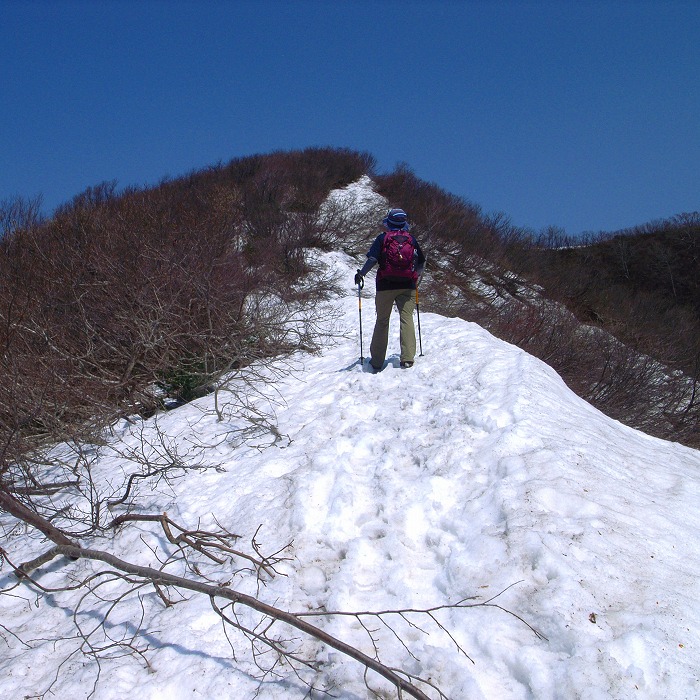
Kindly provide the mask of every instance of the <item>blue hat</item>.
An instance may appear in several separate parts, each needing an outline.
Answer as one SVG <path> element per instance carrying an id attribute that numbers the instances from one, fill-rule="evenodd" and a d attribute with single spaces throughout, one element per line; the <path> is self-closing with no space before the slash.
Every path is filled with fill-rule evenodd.
<path id="1" fill-rule="evenodd" d="M 408 230 L 408 220 L 406 212 L 401 209 L 396 208 L 389 210 L 385 219 L 383 220 L 383 224 L 390 230 Z"/>

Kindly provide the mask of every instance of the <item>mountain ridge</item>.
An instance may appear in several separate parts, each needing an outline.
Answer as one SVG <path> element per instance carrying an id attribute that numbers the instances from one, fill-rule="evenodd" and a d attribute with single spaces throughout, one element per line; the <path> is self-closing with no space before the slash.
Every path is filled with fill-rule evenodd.
<path id="1" fill-rule="evenodd" d="M 383 659 L 429 678 L 451 698 L 659 697 L 691 699 L 697 690 L 699 560 L 696 547 L 699 452 L 651 437 L 613 421 L 572 393 L 549 366 L 471 323 L 426 312 L 422 317 L 425 353 L 410 370 L 398 369 L 393 335 L 386 369 L 378 376 L 362 371 L 358 356 L 357 299 L 351 284 L 354 260 L 337 252 L 323 257 L 345 292 L 328 304 L 337 310 L 329 319 L 340 334 L 317 355 L 300 352 L 262 368 L 261 384 L 252 387 L 245 405 L 258 414 L 274 411 L 273 429 L 245 434 L 237 396 L 225 400 L 223 421 L 211 395 L 155 417 L 122 422 L 92 468 L 99 484 L 130 470 L 129 450 L 171 443 L 186 465 L 207 465 L 209 470 L 188 472 L 164 489 L 150 486 L 141 506 L 205 528 L 219 521 L 232 533 L 255 534 L 260 545 L 273 551 L 293 542 L 278 576 L 261 586 L 254 575 L 242 575 L 236 588 L 295 611 L 417 609 L 469 599 L 476 603 L 490 600 L 514 612 L 547 639 L 539 638 L 521 621 L 494 607 L 444 611 L 438 619 L 475 663 L 427 620 L 410 619 L 430 636 L 392 619 L 391 625 L 410 647 L 413 659 L 387 629 L 374 635 Z M 227 645 L 206 599 L 163 609 L 154 597 L 143 599 L 144 630 L 151 642 L 151 673 L 133 663 L 122 666 L 103 660 L 105 680 L 97 683 L 94 698 L 108 700 L 140 688 L 143 697 L 180 699 L 225 693 L 274 700 L 305 695 L 294 673 L 259 683 L 249 674 L 259 673 L 234 638 L 238 663 L 223 662 Z M 318 655 L 324 671 L 313 679 L 342 698 L 366 697 L 367 691 L 357 666 L 308 642 L 298 642 L 297 651 Z M 71 626 L 63 611 L 72 598 L 64 592 L 38 616 L 23 612 L 16 601 L 2 597 L 3 620 L 18 619 L 21 638 L 45 637 L 33 625 L 67 634 Z M 45 640 L 29 650 L 15 644 L 4 667 L 43 657 L 20 687 L 39 691 L 62 656 Z M 149 532 L 122 529 L 111 542 L 115 552 L 143 563 L 153 560 Z M 95 671 L 81 662 L 58 676 L 53 691 L 79 698 Z M 364 648 L 370 642 L 357 619 L 315 618 L 318 624 Z M 13 674 L 3 674 L 0 689 L 11 697 L 18 687 Z M 124 600 L 122 616 L 137 613 L 137 600 Z"/>

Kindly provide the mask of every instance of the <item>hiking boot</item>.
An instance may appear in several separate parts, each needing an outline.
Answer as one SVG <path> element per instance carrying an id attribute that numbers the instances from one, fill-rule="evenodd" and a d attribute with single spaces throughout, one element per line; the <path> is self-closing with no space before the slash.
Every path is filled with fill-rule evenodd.
<path id="1" fill-rule="evenodd" d="M 400 363 L 400 367 L 405 369 L 408 368 L 412 367 L 414 363 L 413 361 L 401 361 Z"/>

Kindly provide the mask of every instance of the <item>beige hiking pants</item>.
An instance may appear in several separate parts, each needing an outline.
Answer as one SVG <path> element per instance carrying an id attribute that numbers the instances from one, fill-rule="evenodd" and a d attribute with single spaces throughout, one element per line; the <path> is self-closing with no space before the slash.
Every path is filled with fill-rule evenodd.
<path id="1" fill-rule="evenodd" d="M 393 290 L 378 291 L 375 298 L 376 314 L 376 321 L 370 347 L 371 357 L 371 364 L 377 369 L 381 369 L 385 359 L 388 342 L 390 316 L 395 302 L 400 316 L 400 331 L 401 361 L 414 361 L 416 349 L 416 342 L 413 318 L 413 311 L 415 307 L 415 290 L 407 289 Z"/>

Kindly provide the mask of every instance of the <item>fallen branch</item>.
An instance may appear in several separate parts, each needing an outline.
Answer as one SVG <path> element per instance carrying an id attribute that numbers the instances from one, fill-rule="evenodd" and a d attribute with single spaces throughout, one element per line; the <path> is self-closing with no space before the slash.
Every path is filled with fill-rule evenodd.
<path id="1" fill-rule="evenodd" d="M 149 567 L 137 565 L 100 550 L 82 548 L 72 544 L 58 544 L 43 556 L 46 562 L 59 554 L 72 559 L 83 558 L 101 561 L 118 570 L 138 577 L 157 586 L 169 586 L 208 595 L 212 601 L 219 597 L 250 608 L 276 621 L 283 622 L 331 647 L 371 669 L 394 685 L 400 693 L 404 692 L 419 700 L 431 700 L 419 688 L 401 676 L 399 671 L 393 670 L 357 649 L 307 622 L 299 616 L 267 604 L 253 597 L 229 588 L 192 580 Z M 22 566 L 17 573 L 27 580 L 34 582 L 27 575 Z M 260 636 L 262 641 L 275 648 L 266 637 Z"/>
<path id="2" fill-rule="evenodd" d="M 423 608 L 354 612 L 338 611 L 288 612 L 229 587 L 229 581 L 222 583 L 204 575 L 198 562 L 190 558 L 192 550 L 220 566 L 238 555 L 253 563 L 260 583 L 262 571 L 273 577 L 283 548 L 270 557 L 262 554 L 254 536 L 252 545 L 257 558 L 234 549 L 230 544 L 237 536 L 222 528 L 218 531 L 185 528 L 170 519 L 166 513 L 155 515 L 127 513 L 114 518 L 108 527 L 113 529 L 131 522 L 157 522 L 176 551 L 160 561 L 160 569 L 135 564 L 102 550 L 83 547 L 11 496 L 0 489 L 0 506 L 19 519 L 36 527 L 54 542 L 54 547 L 30 561 L 17 566 L 4 556 L 19 579 L 45 593 L 86 588 L 81 604 L 91 594 L 108 607 L 97 627 L 83 631 L 76 617 L 75 622 L 88 654 L 98 660 L 103 651 L 118 648 L 143 656 L 142 652 L 135 644 L 135 634 L 128 639 L 114 640 L 108 634 L 105 644 L 97 642 L 94 633 L 105 624 L 111 612 L 131 592 L 151 586 L 166 606 L 174 604 L 166 589 L 195 592 L 209 597 L 212 606 L 226 627 L 238 630 L 251 644 L 253 661 L 264 675 L 277 674 L 276 667 L 286 661 L 296 676 L 312 690 L 313 685 L 300 675 L 303 668 L 317 669 L 313 659 L 300 656 L 291 646 L 291 641 L 270 633 L 276 623 L 283 623 L 353 659 L 364 666 L 365 685 L 373 695 L 378 695 L 370 687 L 367 674 L 372 670 L 395 687 L 400 699 L 407 695 L 420 700 L 431 700 L 419 686 L 432 689 L 441 700 L 447 700 L 447 696 L 431 681 L 399 668 L 390 668 L 381 661 L 379 642 L 367 620 L 378 620 L 396 639 L 413 659 L 418 660 L 394 625 L 392 616 L 428 635 L 415 621 L 415 616 L 421 616 L 433 624 L 455 644 L 459 652 L 471 660 L 456 638 L 438 617 L 440 611 L 480 607 L 496 607 L 526 624 L 540 639 L 545 638 L 520 617 L 495 602 L 509 587 L 485 601 L 475 602 L 468 598 L 455 603 Z M 62 555 L 74 561 L 81 558 L 103 562 L 111 568 L 98 571 L 66 587 L 48 589 L 30 575 L 32 571 Z M 347 616 L 355 618 L 368 635 L 374 649 L 373 657 L 307 621 L 307 617 L 332 617 Z M 128 588 L 111 599 L 95 592 L 105 581 L 123 580 Z M 235 607 L 240 605 L 263 616 L 253 626 L 240 618 Z M 165 568 L 177 560 L 198 579 L 166 572 Z M 271 661 L 264 661 L 265 654 L 270 651 L 275 655 Z M 221 606 L 216 600 L 229 601 Z"/>
<path id="3" fill-rule="evenodd" d="M 271 579 L 278 573 L 273 566 L 283 560 L 278 555 L 286 549 L 289 545 L 269 556 L 262 556 L 255 538 L 260 528 L 256 531 L 251 544 L 258 555 L 257 558 L 230 546 L 229 542 L 241 537 L 224 530 L 217 532 L 202 530 L 190 530 L 183 527 L 168 517 L 167 513 L 156 515 L 127 513 L 116 517 L 110 524 L 108 528 L 116 528 L 128 522 L 159 522 L 169 542 L 182 550 L 187 547 L 199 552 L 212 561 L 221 565 L 225 564 L 225 559 L 217 554 L 235 556 L 246 560 L 253 564 L 259 579 L 262 572 L 266 573 Z M 177 531 L 177 536 L 172 532 Z"/>
<path id="4" fill-rule="evenodd" d="M 58 545 L 63 545 L 72 547 L 79 550 L 79 546 L 66 536 L 64 532 L 36 513 L 19 501 L 6 491 L 0 486 L 0 510 L 4 510 L 15 517 L 24 522 L 33 526 L 45 535 L 52 541 Z"/>

